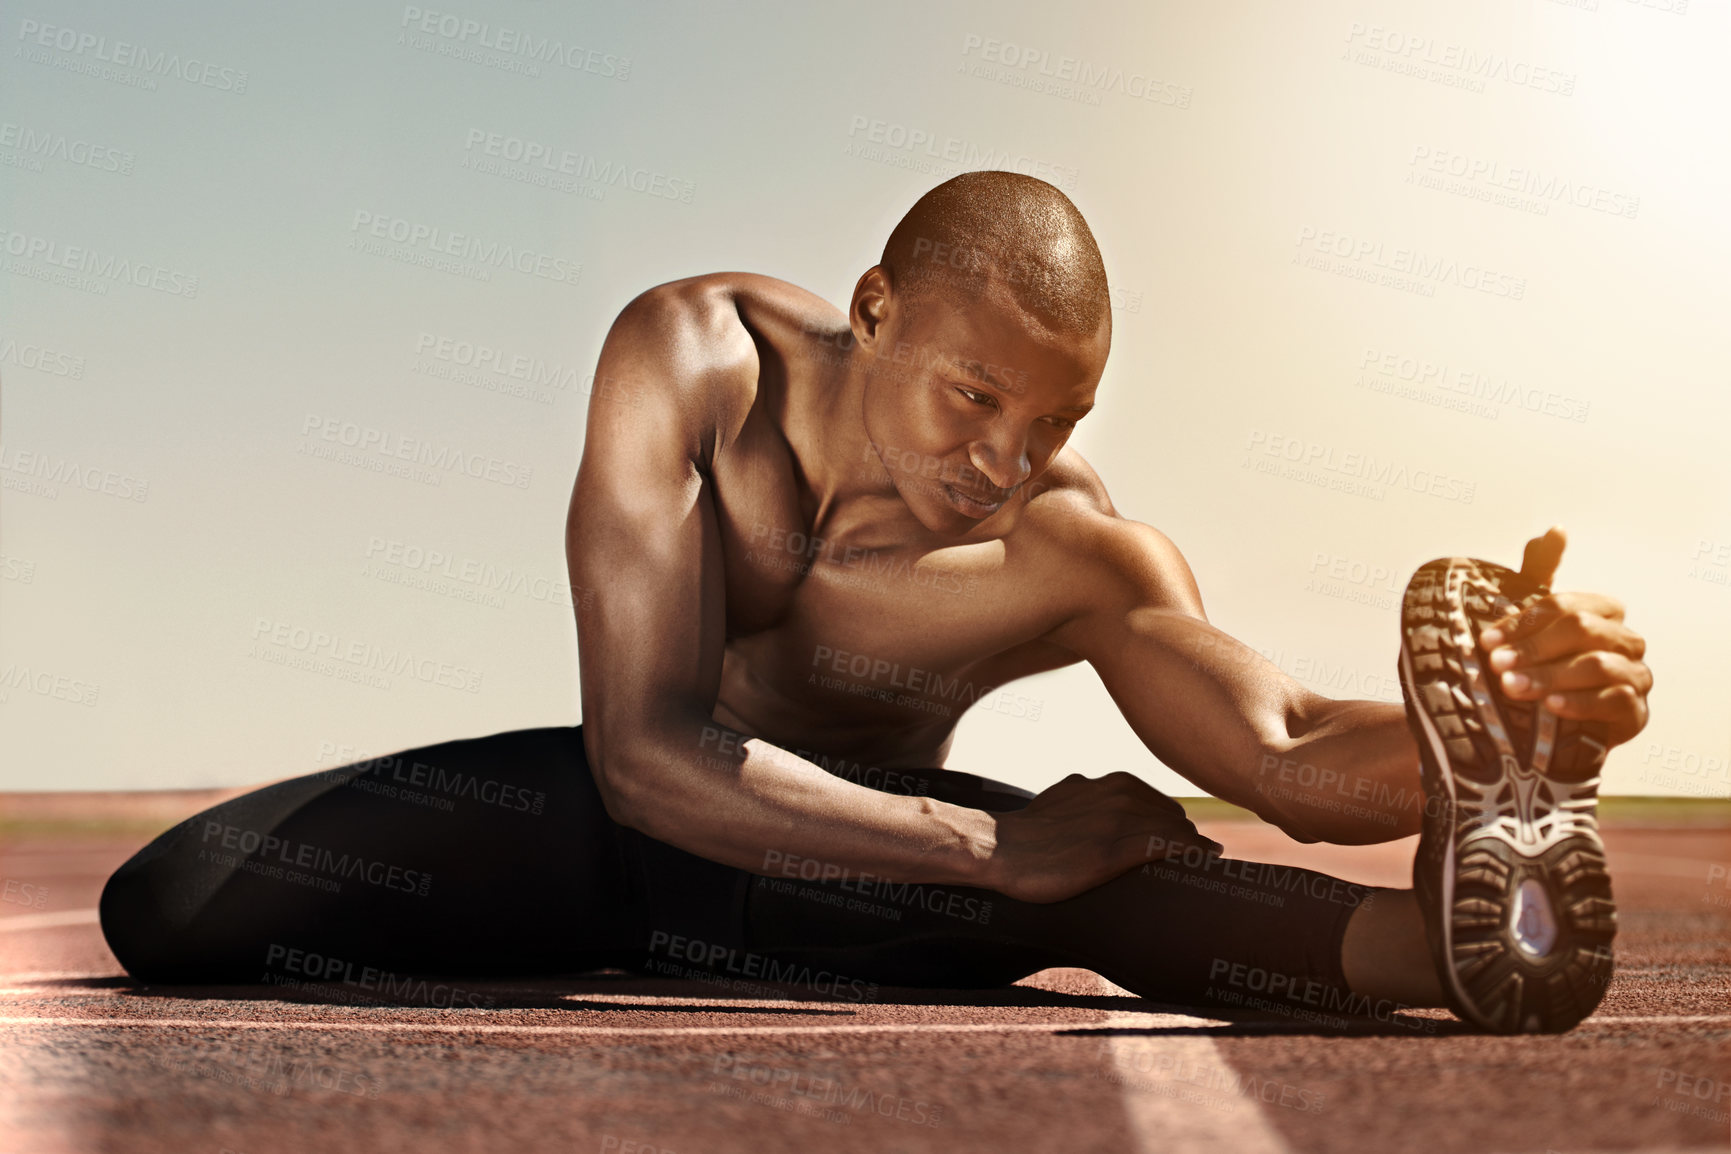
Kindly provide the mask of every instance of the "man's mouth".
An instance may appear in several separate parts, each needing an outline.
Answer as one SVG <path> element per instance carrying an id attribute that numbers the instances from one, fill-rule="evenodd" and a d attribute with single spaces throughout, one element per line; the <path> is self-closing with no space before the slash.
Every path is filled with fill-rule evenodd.
<path id="1" fill-rule="evenodd" d="M 981 519 L 995 513 L 1003 504 L 1005 497 L 1001 495 L 988 495 L 960 489 L 956 486 L 948 483 L 942 483 L 942 487 L 954 508 L 972 518 Z"/>

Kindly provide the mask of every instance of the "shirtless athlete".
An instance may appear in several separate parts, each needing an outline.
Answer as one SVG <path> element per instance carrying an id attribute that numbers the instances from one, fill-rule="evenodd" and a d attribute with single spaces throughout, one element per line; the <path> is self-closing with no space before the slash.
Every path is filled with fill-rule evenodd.
<path id="1" fill-rule="evenodd" d="M 1591 816 L 1602 751 L 1642 730 L 1652 679 L 1617 601 L 1547 589 L 1564 544 L 1558 529 L 1529 543 L 1520 575 L 1482 566 L 1409 592 L 1403 616 L 1409 706 L 1319 697 L 1208 623 L 1190 568 L 1165 535 L 1117 515 L 1101 481 L 1065 441 L 1094 406 L 1112 335 L 1106 273 L 1088 225 L 1061 191 L 1020 174 L 977 171 L 938 185 L 904 216 L 842 314 L 813 294 L 767 276 L 726 272 L 658 285 L 620 312 L 601 351 L 566 541 L 580 640 L 583 723 L 446 743 L 271 785 L 187 820 L 124 865 L 103 893 L 103 926 L 118 957 L 146 981 L 399 982 L 398 974 L 572 973 L 603 967 L 802 981 L 851 998 L 874 982 L 953 987 L 996 985 L 1054 963 L 1087 966 L 1146 997 L 1223 1005 L 1258 990 L 1352 1012 L 1446 1005 L 1489 1029 L 1566 1029 L 1602 996 L 1613 917 Z M 942 768 L 963 708 L 1011 680 L 1083 661 L 1090 664 L 1147 748 L 1208 793 L 1246 807 L 1298 839 L 1362 845 L 1425 831 L 1431 886 L 1387 891 L 1221 857 L 1171 800 L 1127 772 L 1068 777 L 1037 795 Z M 1519 796 L 1520 827 L 1551 830 L 1537 849 L 1511 834 L 1491 866 L 1458 844 L 1479 795 Z M 1484 918 L 1515 984 L 1461 981 L 1472 914 Z M 1454 883 L 1473 862 L 1514 879 L 1473 904 Z M 1574 949 L 1603 963 L 1569 970 L 1561 995 L 1531 995 Z M 1484 788 L 1485 768 L 1520 779 L 1519 790 Z M 1586 884 L 1598 922 L 1570 920 Z M 1271 769 L 1315 769 L 1268 790 Z"/>

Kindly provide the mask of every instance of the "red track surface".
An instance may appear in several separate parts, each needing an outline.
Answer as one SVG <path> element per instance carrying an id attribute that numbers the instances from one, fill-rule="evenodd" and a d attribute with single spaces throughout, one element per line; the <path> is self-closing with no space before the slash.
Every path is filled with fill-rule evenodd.
<path id="1" fill-rule="evenodd" d="M 11 837 L 0 852 L 0 1140 L 4 1154 L 87 1152 L 206 1154 L 481 1151 L 724 1154 L 790 1151 L 1234 1151 L 1686 1151 L 1731 1150 L 1731 828 L 1615 827 L 1606 834 L 1622 916 L 1617 976 L 1599 1013 L 1568 1036 L 1503 1039 L 1469 1034 L 1442 1013 L 1336 1031 L 1275 1016 L 1224 1021 L 1128 998 L 1085 971 L 1052 970 L 995 994 L 883 990 L 872 1004 L 804 1000 L 800 991 L 728 991 L 704 984 L 601 975 L 562 981 L 458 984 L 497 999 L 489 1009 L 341 1003 L 332 992 L 139 987 L 121 974 L 90 913 L 105 877 L 147 837 Z M 1210 821 L 1202 827 L 1238 857 L 1305 865 L 1374 884 L 1406 885 L 1412 842 L 1363 849 L 1297 845 L 1266 826 Z"/>

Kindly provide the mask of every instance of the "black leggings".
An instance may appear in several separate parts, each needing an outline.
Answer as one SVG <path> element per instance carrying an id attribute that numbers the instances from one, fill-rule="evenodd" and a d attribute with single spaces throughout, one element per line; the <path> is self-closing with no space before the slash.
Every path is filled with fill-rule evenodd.
<path id="1" fill-rule="evenodd" d="M 609 968 L 733 983 L 790 983 L 851 1001 L 870 997 L 877 984 L 945 988 L 996 987 L 1053 964 L 1086 967 L 1143 996 L 1171 1002 L 1242 1005 L 1262 993 L 1312 986 L 1337 1004 L 1346 989 L 1339 956 L 1347 919 L 1371 890 L 1310 871 L 1205 856 L 1196 845 L 1156 846 L 1152 863 L 1069 900 L 1037 905 L 966 887 L 893 884 L 771 851 L 757 874 L 713 863 L 616 824 L 605 813 L 586 760 L 580 727 L 548 727 L 443 743 L 288 780 L 221 803 L 163 833 L 111 876 L 100 899 L 101 926 L 112 950 L 132 976 L 151 983 L 271 983 L 368 991 L 408 991 L 405 975 L 492 977 L 572 974 Z M 1029 792 L 956 771 L 870 771 L 860 784 L 1000 812 L 1025 806 Z"/>

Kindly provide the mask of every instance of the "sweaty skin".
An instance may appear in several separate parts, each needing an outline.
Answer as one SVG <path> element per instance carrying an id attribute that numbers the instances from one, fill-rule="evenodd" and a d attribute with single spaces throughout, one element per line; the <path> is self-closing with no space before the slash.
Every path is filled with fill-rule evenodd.
<path id="1" fill-rule="evenodd" d="M 1321 698 L 1207 622 L 1194 578 L 1175 545 L 1154 528 L 1118 516 L 1100 479 L 1064 441 L 1093 405 L 1110 343 L 1109 317 L 1090 337 L 1049 331 L 998 283 L 964 306 L 934 293 L 899 300 L 880 265 L 860 277 L 846 314 L 800 287 L 757 274 L 721 273 L 667 283 L 639 295 L 619 315 L 603 345 L 567 530 L 567 556 L 577 600 L 585 744 L 613 819 L 699 856 L 758 872 L 772 850 L 911 882 L 983 886 L 1025 901 L 1060 901 L 1145 862 L 1150 836 L 1203 841 L 1172 801 L 1128 773 L 1067 777 L 1018 813 L 997 814 L 865 788 L 844 774 L 942 766 L 966 705 L 1021 677 L 1087 660 L 1148 749 L 1192 782 L 1303 839 L 1362 844 L 1418 832 L 1419 760 L 1400 705 Z M 1650 676 L 1617 602 L 1591 594 L 1558 594 L 1503 632 L 1509 655 L 1490 662 L 1530 676 L 1519 697 L 1559 692 L 1564 716 L 1600 718 L 1625 742 L 1644 726 Z M 1416 979 L 1365 974 L 1360 985 L 1411 992 L 1435 989 L 1412 908 L 1381 902 L 1383 912 L 1355 923 L 1348 947 L 1395 957 Z M 1283 758 L 1321 767 L 1371 801 L 1332 809 L 1308 803 L 1302 788 L 1266 789 Z M 1526 569 L 1547 582 L 1563 547 L 1557 530 L 1529 545 Z"/>

